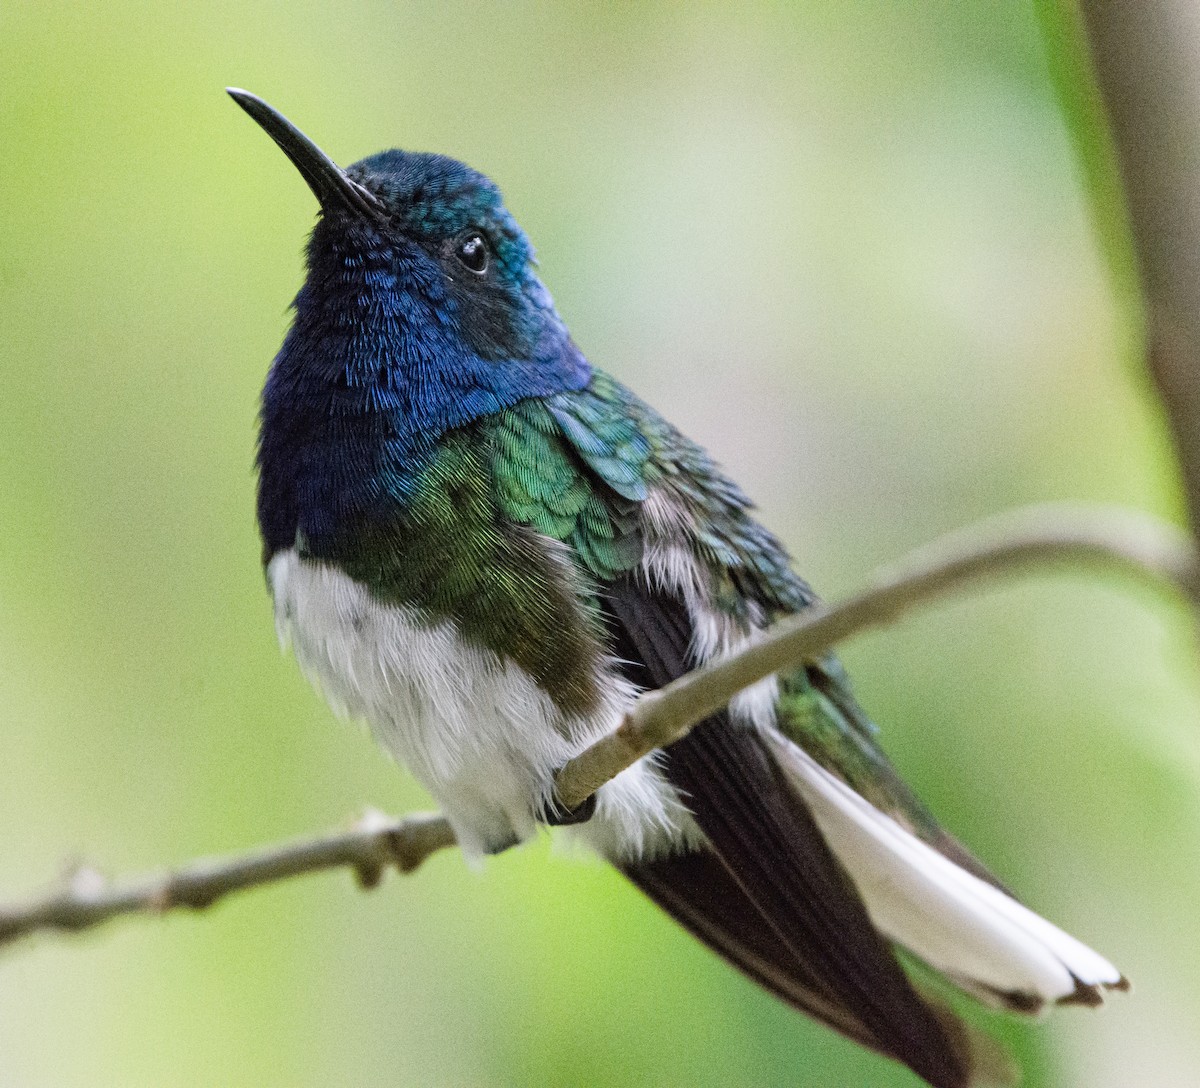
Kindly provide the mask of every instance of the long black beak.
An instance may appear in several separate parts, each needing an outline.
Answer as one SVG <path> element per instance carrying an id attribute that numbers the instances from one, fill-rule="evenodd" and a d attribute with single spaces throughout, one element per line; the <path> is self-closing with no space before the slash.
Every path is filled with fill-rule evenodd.
<path id="1" fill-rule="evenodd" d="M 284 116 L 256 95 L 237 88 L 227 88 L 227 92 L 234 100 L 275 142 L 299 171 L 325 211 L 339 208 L 358 215 L 378 220 L 387 220 L 388 213 L 379 199 L 344 173 L 319 147 Z"/>

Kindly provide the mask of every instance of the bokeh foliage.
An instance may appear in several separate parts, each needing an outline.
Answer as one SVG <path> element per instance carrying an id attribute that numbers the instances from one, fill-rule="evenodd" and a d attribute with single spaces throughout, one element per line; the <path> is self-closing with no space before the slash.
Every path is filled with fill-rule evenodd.
<path id="1" fill-rule="evenodd" d="M 283 331 L 313 201 L 277 152 L 220 91 L 233 82 L 267 96 L 344 162 L 392 144 L 454 153 L 495 176 L 540 249 L 545 276 L 582 347 L 711 447 L 744 483 L 826 593 L 850 591 L 873 565 L 945 529 L 1014 503 L 1047 498 L 1107 499 L 1177 513 L 1169 448 L 1136 361 L 1137 320 L 1112 176 L 1066 4 L 832 2 L 795 6 L 290 4 L 86 5 L 8 0 L 0 9 L 0 375 L 0 887 L 14 893 L 46 882 L 72 853 L 122 872 L 289 835 L 344 819 L 366 803 L 401 811 L 427 802 L 357 731 L 338 725 L 275 646 L 254 531 L 252 461 L 256 392 Z M 79 941 L 47 940 L 0 957 L 0 1084 L 22 1086 L 626 1085 L 913 1085 L 913 1079 L 795 1016 L 728 971 L 601 866 L 554 858 L 544 846 L 505 855 L 476 875 L 451 853 L 365 897 L 344 877 L 299 882 L 231 902 L 207 916 L 125 924 Z M 1200 1057 L 1198 701 L 1187 623 L 1172 601 L 1107 580 L 1054 575 L 951 604 L 844 652 L 896 758 L 941 816 L 1038 907 L 1115 958 L 1138 988 L 1101 1015 L 1065 1011 L 1043 1028 L 997 1025 L 1019 1050 L 1031 1085 L 1191 1085 Z"/>

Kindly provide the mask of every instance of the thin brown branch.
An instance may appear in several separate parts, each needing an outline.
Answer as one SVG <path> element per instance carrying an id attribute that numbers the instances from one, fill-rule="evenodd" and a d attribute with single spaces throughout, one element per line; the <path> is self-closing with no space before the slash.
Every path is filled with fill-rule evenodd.
<path id="1" fill-rule="evenodd" d="M 698 721 L 725 705 L 738 691 L 779 670 L 816 657 L 855 633 L 885 624 L 910 611 L 971 585 L 1026 570 L 1054 566 L 1104 565 L 1175 585 L 1194 603 L 1200 602 L 1200 553 L 1186 535 L 1156 519 L 1133 512 L 1062 506 L 1025 509 L 940 540 L 879 575 L 869 589 L 839 604 L 816 607 L 779 623 L 741 651 L 640 697 L 621 726 L 566 765 L 555 782 L 561 803 L 572 809 L 639 758 L 682 737 Z M 161 913 L 174 908 L 201 909 L 234 892 L 334 867 L 355 870 L 364 886 L 374 886 L 388 867 L 411 872 L 429 855 L 454 843 L 453 831 L 441 815 L 417 815 L 396 821 L 371 813 L 352 830 L 261 849 L 245 855 L 195 862 L 173 872 L 109 884 L 93 870 L 79 870 L 64 889 L 26 903 L 0 908 L 0 944 L 43 930 L 82 930 L 127 913 Z"/>
<path id="2" fill-rule="evenodd" d="M 235 892 L 329 869 L 351 868 L 365 887 L 375 886 L 389 865 L 410 873 L 435 851 L 455 844 L 454 835 L 445 819 L 437 814 L 417 814 L 396 821 L 374 812 L 366 814 L 352 830 L 329 833 L 313 839 L 269 846 L 239 856 L 199 860 L 173 871 L 111 884 L 96 870 L 85 866 L 74 870 L 64 888 L 42 898 L 0 908 L 0 945 L 43 930 L 74 931 L 90 928 L 119 915 L 135 913 L 158 914 L 177 908 L 200 910 Z"/>
<path id="3" fill-rule="evenodd" d="M 736 692 L 784 668 L 815 657 L 854 634 L 885 624 L 918 606 L 928 604 L 968 585 L 1033 567 L 1099 563 L 1174 583 L 1194 604 L 1200 604 L 1200 560 L 1195 546 L 1182 532 L 1147 516 L 1119 510 L 1074 506 L 1045 506 L 1020 510 L 948 536 L 913 553 L 894 567 L 879 574 L 869 589 L 839 604 L 815 607 L 775 624 L 760 640 L 724 660 L 688 674 L 661 689 L 641 697 L 618 730 L 601 739 L 563 768 L 556 783 L 561 804 L 572 810 L 600 786 L 640 758 L 683 737 L 695 723 L 723 707 Z"/>

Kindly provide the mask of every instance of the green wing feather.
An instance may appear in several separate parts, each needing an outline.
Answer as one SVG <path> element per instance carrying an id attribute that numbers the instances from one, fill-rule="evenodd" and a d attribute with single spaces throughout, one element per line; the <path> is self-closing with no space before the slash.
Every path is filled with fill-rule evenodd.
<path id="1" fill-rule="evenodd" d="M 746 623 L 752 611 L 766 623 L 807 608 L 818 600 L 809 586 L 793 572 L 789 556 L 778 540 L 754 519 L 751 501 L 705 452 L 614 379 L 598 371 L 586 389 L 522 403 L 497 417 L 494 470 L 500 503 L 507 515 L 567 545 L 585 578 L 596 587 L 636 568 L 645 544 L 639 507 L 655 488 L 664 489 L 691 514 L 688 544 L 709 578 L 713 606 Z M 781 675 L 777 723 L 783 732 L 880 809 L 886 811 L 955 860 L 987 876 L 964 849 L 944 833 L 893 768 L 877 742 L 877 729 L 859 705 L 838 658 L 831 654 Z"/>
<path id="2" fill-rule="evenodd" d="M 593 467 L 597 463 L 615 471 L 617 458 L 606 456 L 603 438 L 580 423 L 572 434 L 564 429 L 547 401 L 531 398 L 494 417 L 491 429 L 492 470 L 498 503 L 506 516 L 566 545 L 586 578 L 593 584 L 607 582 L 636 567 L 642 557 L 642 541 L 638 525 L 638 503 L 632 483 L 635 470 L 626 462 L 618 474 L 623 490 L 614 489 Z M 579 442 L 596 457 L 596 462 L 584 458 Z"/>

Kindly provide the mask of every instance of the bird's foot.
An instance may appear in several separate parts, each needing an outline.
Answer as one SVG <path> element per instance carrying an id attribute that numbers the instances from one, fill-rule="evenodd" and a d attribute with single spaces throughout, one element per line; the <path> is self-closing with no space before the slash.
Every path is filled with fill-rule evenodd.
<path id="1" fill-rule="evenodd" d="M 543 809 L 540 820 L 548 826 L 567 826 L 581 824 L 590 820 L 596 811 L 596 795 L 592 794 L 574 809 L 567 809 L 553 798 L 549 799 Z"/>

